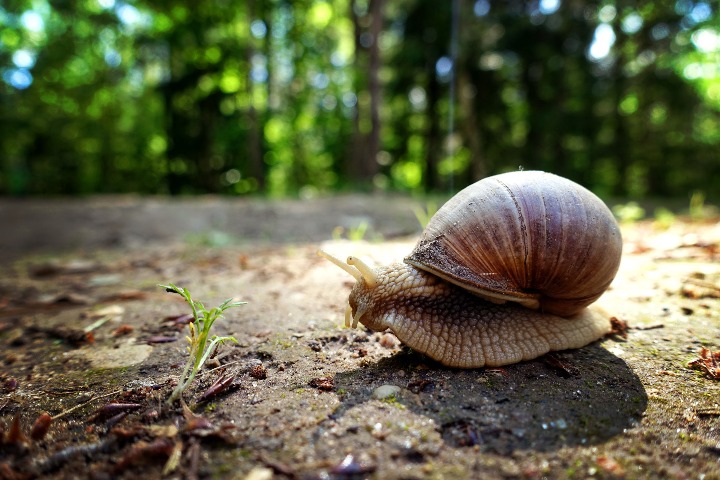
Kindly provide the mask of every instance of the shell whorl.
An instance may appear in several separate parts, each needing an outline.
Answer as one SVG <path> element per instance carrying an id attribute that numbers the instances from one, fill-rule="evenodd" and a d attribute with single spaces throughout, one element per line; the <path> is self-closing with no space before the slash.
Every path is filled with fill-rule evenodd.
<path id="1" fill-rule="evenodd" d="M 594 194 L 572 181 L 544 172 L 523 171 L 489 177 L 465 188 L 443 206 L 431 219 L 412 253 L 405 261 L 485 298 L 500 302 L 510 300 L 531 308 L 564 316 L 573 315 L 597 299 L 609 286 L 619 267 L 622 245 L 620 230 L 607 206 Z"/>

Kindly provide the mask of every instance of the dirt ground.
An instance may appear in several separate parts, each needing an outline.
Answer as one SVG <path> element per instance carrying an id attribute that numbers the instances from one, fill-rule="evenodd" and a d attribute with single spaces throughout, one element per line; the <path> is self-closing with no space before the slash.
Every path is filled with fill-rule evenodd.
<path id="1" fill-rule="evenodd" d="M 720 479 L 720 352 L 720 297 L 720 223 L 678 221 L 662 227 L 647 221 L 623 226 L 624 254 L 620 274 L 598 304 L 630 328 L 589 346 L 502 368 L 467 370 L 449 369 L 401 345 L 391 334 L 343 328 L 343 314 L 353 278 L 315 254 L 319 247 L 339 256 L 358 255 L 378 264 L 399 260 L 411 250 L 420 228 L 412 209 L 422 204 L 406 197 L 346 196 L 303 201 L 107 197 L 76 200 L 0 200 L 0 462 L 0 478 L 230 478 L 247 479 L 598 478 Z M 162 283 L 181 285 L 210 308 L 229 298 L 249 302 L 231 310 L 215 326 L 217 335 L 233 335 L 239 344 L 223 344 L 183 396 L 188 408 L 166 402 L 187 358 L 187 303 L 157 286 Z M 204 400 L 201 396 L 218 380 L 226 386 Z M 380 386 L 396 386 L 394 395 L 382 397 Z"/>

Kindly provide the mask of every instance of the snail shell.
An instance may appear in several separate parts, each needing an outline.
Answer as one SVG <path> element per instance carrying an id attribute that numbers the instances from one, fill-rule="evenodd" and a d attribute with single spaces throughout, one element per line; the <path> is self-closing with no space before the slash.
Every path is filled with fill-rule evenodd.
<path id="1" fill-rule="evenodd" d="M 610 211 L 598 197 L 571 181 L 548 173 L 529 171 L 503 174 L 481 180 L 458 193 L 433 216 L 412 253 L 403 262 L 372 269 L 357 258 L 349 257 L 346 264 L 324 252 L 319 253 L 354 276 L 357 281 L 351 290 L 345 325 L 356 327 L 358 322 L 375 331 L 389 329 L 408 346 L 446 365 L 467 368 L 503 365 L 531 359 L 552 351 L 581 347 L 598 339 L 611 330 L 607 316 L 584 308 L 597 299 L 609 286 L 619 267 L 622 245 L 620 231 Z"/>
<path id="2" fill-rule="evenodd" d="M 569 180 L 549 173 L 534 171 L 521 171 L 489 177 L 465 188 L 443 206 L 431 219 L 412 253 L 405 261 L 491 301 L 513 301 L 528 307 L 563 316 L 573 315 L 598 299 L 614 279 L 620 264 L 622 241 L 619 227 L 607 206 L 589 190 Z"/>

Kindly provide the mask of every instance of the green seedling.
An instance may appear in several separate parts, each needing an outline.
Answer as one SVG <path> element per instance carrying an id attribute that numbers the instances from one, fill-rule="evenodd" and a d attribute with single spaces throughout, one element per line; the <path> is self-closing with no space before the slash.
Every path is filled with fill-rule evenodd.
<path id="1" fill-rule="evenodd" d="M 368 228 L 368 222 L 362 221 L 357 225 L 348 229 L 347 233 L 349 241 L 355 241 L 355 242 L 363 240 L 367 232 Z"/>
<path id="2" fill-rule="evenodd" d="M 670 228 L 675 222 L 676 218 L 672 211 L 664 207 L 658 207 L 654 212 L 654 220 L 653 225 L 657 228 L 661 230 L 666 230 Z"/>
<path id="3" fill-rule="evenodd" d="M 705 217 L 705 195 L 703 191 L 697 190 L 692 193 L 690 198 L 689 209 L 689 215 L 692 220 L 697 221 L 703 220 Z"/>
<path id="4" fill-rule="evenodd" d="M 347 229 L 341 226 L 336 226 L 332 233 L 333 239 L 338 240 L 342 239 L 345 234 L 347 239 L 351 241 L 357 242 L 363 240 L 368 232 L 369 225 L 367 221 L 363 221 L 355 226 Z"/>
<path id="5" fill-rule="evenodd" d="M 624 224 L 632 224 L 642 219 L 645 215 L 645 211 L 637 202 L 631 201 L 627 203 L 615 205 L 612 209 L 612 212 L 619 221 Z"/>
<path id="6" fill-rule="evenodd" d="M 242 305 L 248 302 L 234 302 L 230 298 L 218 307 L 207 310 L 201 302 L 192 300 L 189 290 L 170 284 L 168 285 L 158 285 L 167 291 L 181 295 L 190 306 L 192 310 L 194 321 L 187 324 L 190 332 L 187 338 L 189 345 L 188 349 L 189 355 L 188 359 L 176 386 L 167 402 L 171 404 L 179 399 L 192 382 L 200 369 L 216 347 L 226 341 L 238 342 L 233 336 L 224 336 L 210 335 L 211 329 L 215 321 L 223 317 L 223 312 L 228 309 Z"/>
<path id="7" fill-rule="evenodd" d="M 433 201 L 430 200 L 426 202 L 425 207 L 416 206 L 413 210 L 417 220 L 423 229 L 426 227 L 430 220 L 438 210 L 437 204 Z"/>

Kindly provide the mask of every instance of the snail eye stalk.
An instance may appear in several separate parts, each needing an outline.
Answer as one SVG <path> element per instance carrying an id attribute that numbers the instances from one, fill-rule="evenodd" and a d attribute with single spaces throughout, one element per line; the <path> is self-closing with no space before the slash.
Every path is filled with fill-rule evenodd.
<path id="1" fill-rule="evenodd" d="M 317 254 L 320 256 L 325 258 L 351 275 L 358 281 L 363 280 L 370 289 L 377 285 L 377 276 L 373 270 L 365 263 L 356 257 L 351 256 L 347 258 L 347 263 L 343 262 L 337 258 L 322 250 L 318 250 Z"/>
<path id="2" fill-rule="evenodd" d="M 318 250 L 317 254 L 322 257 L 325 258 L 345 271 L 355 278 L 358 282 L 363 278 L 359 270 L 351 268 L 351 266 L 345 263 L 333 256 L 326 252 L 322 250 Z"/>
<path id="3" fill-rule="evenodd" d="M 377 276 L 373 270 L 365 263 L 356 257 L 350 256 L 347 260 L 347 264 L 355 267 L 361 274 L 365 281 L 367 285 L 371 288 L 377 285 Z"/>

